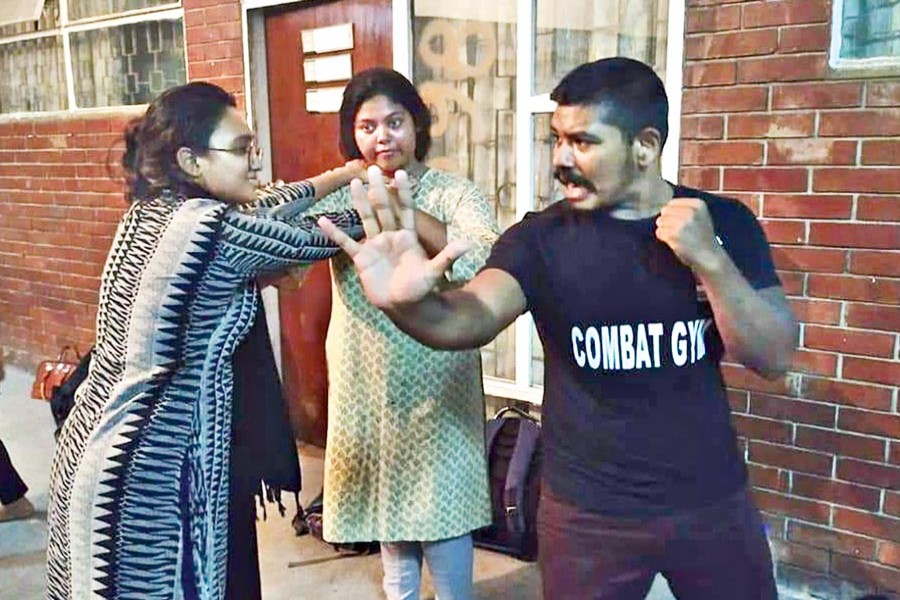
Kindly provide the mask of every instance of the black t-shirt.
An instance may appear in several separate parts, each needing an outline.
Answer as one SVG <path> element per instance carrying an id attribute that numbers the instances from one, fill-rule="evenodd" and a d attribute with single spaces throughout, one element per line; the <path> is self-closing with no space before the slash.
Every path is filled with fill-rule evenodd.
<path id="1" fill-rule="evenodd" d="M 531 213 L 501 236 L 484 268 L 498 268 L 512 275 L 522 288 L 544 347 L 545 378 L 543 412 L 545 453 L 544 481 L 556 495 L 589 510 L 611 515 L 644 516 L 708 504 L 733 492 L 746 482 L 746 468 L 738 452 L 719 364 L 724 350 L 709 304 L 700 296 L 694 276 L 654 234 L 655 217 L 631 221 L 612 218 L 608 210 L 576 211 L 562 201 L 539 213 Z M 737 201 L 675 185 L 675 197 L 700 197 L 707 203 L 718 238 L 751 286 L 757 289 L 779 285 L 766 239 L 752 212 Z"/>

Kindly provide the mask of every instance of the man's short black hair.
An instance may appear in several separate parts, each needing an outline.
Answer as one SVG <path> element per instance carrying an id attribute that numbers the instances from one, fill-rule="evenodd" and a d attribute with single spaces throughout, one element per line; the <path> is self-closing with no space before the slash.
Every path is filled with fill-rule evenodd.
<path id="1" fill-rule="evenodd" d="M 659 131 L 663 146 L 668 136 L 668 101 L 664 85 L 651 67 L 639 61 L 623 57 L 612 57 L 581 65 L 566 75 L 551 93 L 551 99 L 563 106 L 598 106 L 601 121 L 619 128 L 628 140 L 633 140 L 635 136 L 649 126 Z"/>

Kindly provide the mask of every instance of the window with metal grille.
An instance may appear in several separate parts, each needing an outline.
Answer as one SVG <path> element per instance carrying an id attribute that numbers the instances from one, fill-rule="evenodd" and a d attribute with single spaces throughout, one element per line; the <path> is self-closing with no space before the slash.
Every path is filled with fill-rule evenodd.
<path id="1" fill-rule="evenodd" d="M 831 63 L 833 67 L 861 67 L 900 66 L 900 0 L 835 0 L 833 6 L 833 15 L 831 49 Z"/>
<path id="2" fill-rule="evenodd" d="M 0 83 L 0 114 L 45 112 L 146 104 L 166 88 L 186 82 L 186 61 L 181 1 L 163 0 L 45 0 L 38 17 L 0 26 L 0 69 L 5 74 Z"/>

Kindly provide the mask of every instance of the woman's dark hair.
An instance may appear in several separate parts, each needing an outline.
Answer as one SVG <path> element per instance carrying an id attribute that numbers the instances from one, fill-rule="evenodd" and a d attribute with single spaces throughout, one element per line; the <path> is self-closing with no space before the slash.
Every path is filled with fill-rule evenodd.
<path id="1" fill-rule="evenodd" d="M 566 75 L 552 92 L 550 98 L 561 105 L 598 106 L 600 119 L 605 123 L 617 127 L 629 142 L 646 127 L 655 128 L 661 135 L 661 145 L 665 144 L 668 133 L 668 101 L 664 85 L 651 67 L 639 61 L 623 57 L 612 57 L 581 65 Z"/>
<path id="2" fill-rule="evenodd" d="M 398 72 L 385 68 L 371 68 L 356 74 L 350 81 L 345 89 L 339 113 L 340 117 L 340 130 L 339 145 L 341 153 L 347 160 L 363 158 L 354 138 L 355 119 L 361 105 L 371 98 L 381 95 L 404 107 L 412 116 L 416 133 L 415 158 L 421 162 L 427 154 L 431 145 L 430 127 L 431 123 L 431 115 L 423 100 L 411 82 Z"/>
<path id="3" fill-rule="evenodd" d="M 186 147 L 202 152 L 228 107 L 237 106 L 234 97 L 218 86 L 204 82 L 194 82 L 168 89 L 152 102 L 144 115 L 130 122 L 125 131 L 126 148 L 122 160 L 128 189 L 125 195 L 129 201 L 152 199 L 167 190 L 175 194 L 186 194 L 197 191 L 196 187 L 178 165 L 176 157 L 179 148 Z"/>

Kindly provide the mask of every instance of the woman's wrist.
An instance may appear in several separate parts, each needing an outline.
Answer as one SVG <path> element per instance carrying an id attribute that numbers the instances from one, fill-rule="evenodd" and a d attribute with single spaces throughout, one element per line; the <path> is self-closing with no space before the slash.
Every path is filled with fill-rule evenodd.
<path id="1" fill-rule="evenodd" d="M 353 178 L 361 177 L 361 169 L 357 163 L 362 161 L 351 161 L 343 165 L 328 170 L 307 180 L 314 186 L 316 191 L 315 196 L 317 200 L 342 187 L 349 185 Z"/>
<path id="2" fill-rule="evenodd" d="M 344 185 L 344 175 L 335 169 L 331 169 L 313 177 L 308 180 L 314 189 L 314 198 L 318 200 Z"/>

